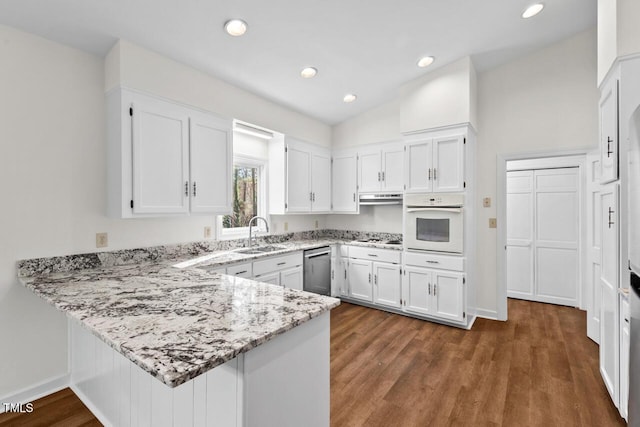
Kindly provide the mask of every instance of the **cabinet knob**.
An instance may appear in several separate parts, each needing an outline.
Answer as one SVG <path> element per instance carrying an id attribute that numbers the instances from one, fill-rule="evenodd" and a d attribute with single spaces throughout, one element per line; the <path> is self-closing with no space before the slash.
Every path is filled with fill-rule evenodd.
<path id="1" fill-rule="evenodd" d="M 197 192 L 196 187 L 196 183 L 194 180 L 193 187 L 193 196 L 196 197 Z"/>
<path id="2" fill-rule="evenodd" d="M 189 188 L 188 190 L 188 188 L 189 184 L 187 180 L 185 183 L 185 196 L 189 197 L 187 196 L 189 195 L 188 193 Z"/>
<path id="3" fill-rule="evenodd" d="M 432 180 L 432 170 L 430 167 L 428 170 L 428 180 Z"/>
<path id="4" fill-rule="evenodd" d="M 433 168 L 433 179 L 434 181 L 437 180 L 437 169 L 435 168 Z"/>

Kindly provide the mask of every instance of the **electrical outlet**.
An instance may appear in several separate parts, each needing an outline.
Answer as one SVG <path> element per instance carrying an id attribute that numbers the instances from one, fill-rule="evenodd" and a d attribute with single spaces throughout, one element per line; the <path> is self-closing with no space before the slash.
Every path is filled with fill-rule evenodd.
<path id="1" fill-rule="evenodd" d="M 497 226 L 497 219 L 495 218 L 489 218 L 489 228 L 496 228 Z"/>
<path id="2" fill-rule="evenodd" d="M 211 238 L 211 235 L 212 231 L 211 226 L 205 226 L 204 229 L 204 238 Z"/>
<path id="3" fill-rule="evenodd" d="M 491 198 L 487 197 L 483 199 L 483 207 L 487 208 L 491 206 Z"/>
<path id="4" fill-rule="evenodd" d="M 315 229 L 318 229 L 319 227 L 319 221 L 317 220 L 315 220 Z"/>
<path id="5" fill-rule="evenodd" d="M 288 222 L 284 222 L 284 231 L 288 231 Z"/>
<path id="6" fill-rule="evenodd" d="M 104 232 L 102 233 L 96 233 L 96 248 L 103 248 L 108 246 L 108 233 Z"/>

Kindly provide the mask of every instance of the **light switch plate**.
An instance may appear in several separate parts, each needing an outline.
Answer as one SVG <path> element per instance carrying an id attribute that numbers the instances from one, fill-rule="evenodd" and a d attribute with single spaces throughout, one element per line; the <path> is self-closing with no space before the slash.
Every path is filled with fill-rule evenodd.
<path id="1" fill-rule="evenodd" d="M 483 207 L 487 208 L 491 206 L 491 198 L 487 197 L 483 199 Z"/>
<path id="2" fill-rule="evenodd" d="M 317 220 L 315 220 L 315 229 L 318 229 L 319 227 L 319 221 Z"/>
<path id="3" fill-rule="evenodd" d="M 495 218 L 489 218 L 489 228 L 497 228 L 497 219 Z"/>
<path id="4" fill-rule="evenodd" d="M 211 226 L 205 226 L 204 229 L 204 238 L 211 238 L 212 231 Z"/>
<path id="5" fill-rule="evenodd" d="M 108 246 L 108 233 L 104 232 L 102 233 L 96 233 L 96 248 L 103 248 Z"/>
<path id="6" fill-rule="evenodd" d="M 288 231 L 288 222 L 284 222 L 284 231 Z"/>

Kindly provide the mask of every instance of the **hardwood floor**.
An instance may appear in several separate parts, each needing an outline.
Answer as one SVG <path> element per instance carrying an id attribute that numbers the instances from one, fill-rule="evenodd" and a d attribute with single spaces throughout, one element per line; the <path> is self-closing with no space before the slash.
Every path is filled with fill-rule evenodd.
<path id="1" fill-rule="evenodd" d="M 597 345 L 586 337 L 586 313 L 572 308 L 509 299 L 509 322 L 500 322 L 478 319 L 470 332 L 344 303 L 331 313 L 331 426 L 564 426 L 626 426 L 611 401 L 599 374 Z M 100 424 L 69 388 L 34 402 L 35 410 L 32 414 L 0 414 L 0 426 L 87 426 Z"/>
<path id="2" fill-rule="evenodd" d="M 509 299 L 509 322 L 501 322 L 478 319 L 470 332 L 343 303 L 331 313 L 331 426 L 575 426 L 626 426 L 608 395 L 598 369 L 598 346 L 586 337 L 586 312 L 571 308 Z"/>
<path id="3" fill-rule="evenodd" d="M 77 427 L 103 426 L 77 397 L 69 387 L 60 391 L 33 402 L 33 412 L 21 414 L 19 413 L 6 413 L 0 414 L 0 426 L 24 426 L 35 427 L 44 426 Z"/>

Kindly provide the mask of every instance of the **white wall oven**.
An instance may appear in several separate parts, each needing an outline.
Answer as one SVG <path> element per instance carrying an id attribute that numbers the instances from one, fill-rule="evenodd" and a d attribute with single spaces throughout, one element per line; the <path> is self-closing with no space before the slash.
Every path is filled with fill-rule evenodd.
<path id="1" fill-rule="evenodd" d="M 443 252 L 449 253 L 462 254 L 464 247 L 464 220 L 463 216 L 464 194 L 452 194 L 440 193 L 438 194 L 406 194 L 405 199 L 405 227 L 404 240 L 406 249 Z"/>

